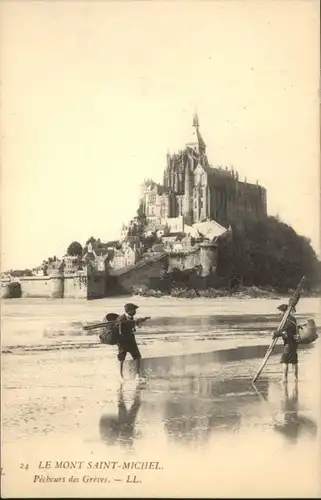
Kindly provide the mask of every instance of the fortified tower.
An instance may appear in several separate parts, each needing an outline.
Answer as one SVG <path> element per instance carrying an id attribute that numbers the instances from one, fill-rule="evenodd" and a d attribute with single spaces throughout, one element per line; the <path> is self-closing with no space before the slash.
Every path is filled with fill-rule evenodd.
<path id="1" fill-rule="evenodd" d="M 60 262 L 56 261 L 58 262 L 53 262 L 48 270 L 49 278 L 49 285 L 50 283 L 49 294 L 50 298 L 64 298 L 64 261 Z"/>
<path id="2" fill-rule="evenodd" d="M 50 293 L 50 298 L 63 298 L 64 296 L 64 274 L 59 269 L 55 269 L 50 271 L 50 288 L 49 295 Z"/>
<path id="3" fill-rule="evenodd" d="M 200 262 L 202 266 L 202 271 L 201 275 L 204 277 L 208 276 L 216 271 L 217 261 L 217 244 L 212 243 L 208 242 L 205 242 L 200 245 Z"/>

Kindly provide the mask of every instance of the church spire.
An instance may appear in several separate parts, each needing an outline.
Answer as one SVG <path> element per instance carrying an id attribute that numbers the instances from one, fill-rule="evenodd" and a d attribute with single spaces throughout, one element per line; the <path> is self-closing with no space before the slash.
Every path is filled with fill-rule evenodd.
<path id="1" fill-rule="evenodd" d="M 192 132 L 192 136 L 190 140 L 186 144 L 187 147 L 192 149 L 196 152 L 201 155 L 204 155 L 206 151 L 206 145 L 201 135 L 199 128 L 199 120 L 197 112 L 195 112 L 193 118 L 192 128 L 193 128 Z"/>
<path id="2" fill-rule="evenodd" d="M 193 118 L 193 127 L 199 128 L 199 120 L 197 112 L 195 112 Z"/>

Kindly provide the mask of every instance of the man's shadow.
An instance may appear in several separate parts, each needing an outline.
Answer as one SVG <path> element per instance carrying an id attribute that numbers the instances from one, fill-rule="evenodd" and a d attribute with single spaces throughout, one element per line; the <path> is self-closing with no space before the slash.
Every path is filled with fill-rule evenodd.
<path id="1" fill-rule="evenodd" d="M 305 416 L 300 412 L 299 401 L 299 394 L 298 385 L 296 382 L 290 394 L 288 388 L 288 384 L 284 384 L 283 391 L 283 396 L 281 402 L 281 413 L 283 418 L 282 421 L 274 424 L 274 429 L 278 432 L 282 433 L 286 438 L 295 443 L 302 433 L 307 433 L 314 437 L 317 433 L 317 425 L 315 421 Z"/>
<path id="2" fill-rule="evenodd" d="M 123 384 L 121 384 L 118 393 L 118 414 L 103 414 L 100 419 L 99 424 L 99 429 L 101 440 L 109 445 L 118 444 L 128 447 L 132 446 L 136 437 L 137 437 L 135 427 L 136 421 L 141 404 L 141 394 L 142 388 L 136 387 L 132 404 L 128 410 L 124 399 Z"/>

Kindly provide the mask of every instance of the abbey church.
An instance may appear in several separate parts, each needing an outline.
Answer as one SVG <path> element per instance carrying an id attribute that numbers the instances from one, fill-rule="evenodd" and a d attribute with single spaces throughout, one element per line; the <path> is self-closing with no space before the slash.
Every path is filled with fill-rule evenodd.
<path id="1" fill-rule="evenodd" d="M 200 132 L 198 116 L 194 115 L 191 138 L 186 144 L 184 149 L 173 155 L 167 154 L 167 165 L 164 170 L 163 185 L 150 181 L 144 182 L 142 194 L 142 207 L 148 222 L 158 224 L 167 219 L 181 218 L 187 226 L 207 220 L 213 220 L 225 227 L 234 222 L 238 222 L 248 215 L 258 218 L 265 217 L 267 213 L 266 190 L 257 183 L 251 184 L 246 181 L 240 182 L 238 174 L 232 169 L 211 166 L 206 153 L 206 145 Z"/>

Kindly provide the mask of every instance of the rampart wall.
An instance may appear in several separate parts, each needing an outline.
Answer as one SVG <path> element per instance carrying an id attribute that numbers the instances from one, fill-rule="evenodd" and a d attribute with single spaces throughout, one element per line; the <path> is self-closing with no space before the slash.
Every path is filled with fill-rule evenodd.
<path id="1" fill-rule="evenodd" d="M 19 280 L 21 288 L 21 297 L 26 298 L 26 297 L 41 298 L 63 298 L 64 290 L 64 279 L 60 276 L 32 276 L 28 277 L 21 277 Z"/>
<path id="2" fill-rule="evenodd" d="M 113 276 L 116 281 L 116 289 L 118 293 L 132 293 L 135 287 L 144 286 L 149 287 L 151 279 L 155 278 L 159 278 L 162 268 L 165 257 L 164 255 L 156 259 L 151 259 L 145 262 L 141 262 L 135 266 L 131 266 L 129 269 L 119 270 L 115 273 L 113 273 Z"/>
<path id="3" fill-rule="evenodd" d="M 78 274 L 76 275 L 72 274 L 68 274 L 64 276 L 64 298 L 87 298 L 87 282 L 88 284 L 87 276 L 83 274 Z"/>
<path id="4" fill-rule="evenodd" d="M 10 279 L 6 279 L 1 281 L 1 297 L 2 299 L 7 298 L 11 298 L 11 290 L 10 283 L 11 283 Z"/>
<path id="5" fill-rule="evenodd" d="M 145 286 L 149 287 L 160 279 L 165 267 L 170 274 L 175 269 L 184 271 L 198 267 L 198 276 L 203 279 L 213 276 L 216 272 L 217 260 L 217 249 L 215 245 L 201 245 L 200 247 L 184 253 L 160 254 L 154 254 L 150 258 L 135 265 L 111 272 L 109 277 L 103 272 L 79 272 L 75 274 L 58 274 L 47 276 L 41 276 L 21 277 L 19 280 L 21 292 L 20 297 L 49 298 L 74 298 L 95 299 L 122 293 L 132 293 L 136 287 Z M 10 282 L 1 281 L 1 298 L 9 298 L 15 296 L 10 289 Z"/>
<path id="6" fill-rule="evenodd" d="M 201 266 L 200 271 L 200 276 L 205 277 L 211 274 L 216 272 L 218 256 L 217 247 L 215 244 L 204 244 L 197 248 L 187 253 L 177 253 L 177 255 L 174 253 L 170 254 L 168 261 L 168 271 L 171 272 L 175 268 L 183 271 L 188 269 L 192 269 L 196 267 Z"/>

